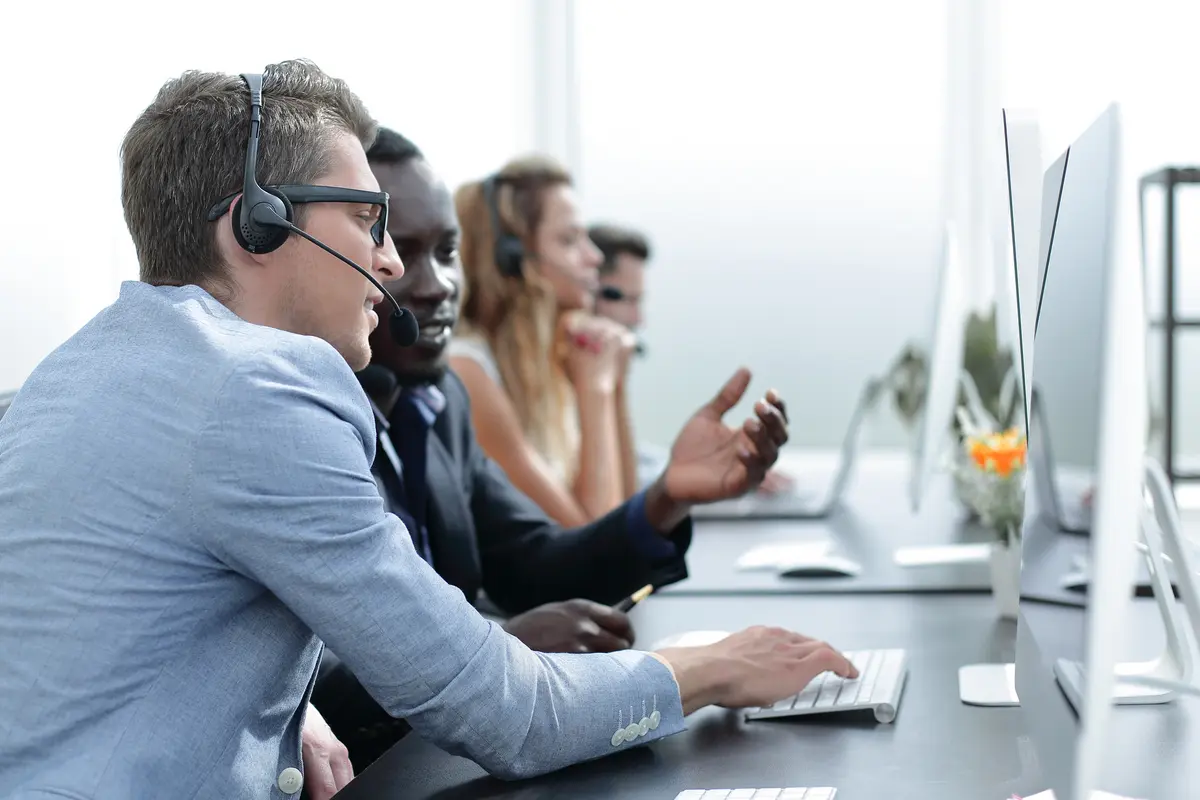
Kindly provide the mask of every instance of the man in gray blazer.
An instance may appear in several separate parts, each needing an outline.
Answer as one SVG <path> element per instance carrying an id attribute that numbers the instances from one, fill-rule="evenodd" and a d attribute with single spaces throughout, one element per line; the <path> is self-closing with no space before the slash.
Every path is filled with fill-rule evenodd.
<path id="1" fill-rule="evenodd" d="M 364 156 L 376 127 L 350 89 L 305 62 L 287 62 L 259 77 L 188 73 L 166 85 L 126 135 L 122 151 L 122 200 L 143 280 L 122 285 L 119 298 L 36 367 L 0 425 L 0 797 L 26 799 L 281 798 L 298 796 L 322 752 L 302 747 L 302 729 L 321 722 L 307 706 L 324 642 L 334 649 L 384 708 L 436 743 L 507 779 L 531 776 L 679 732 L 687 713 L 705 704 L 761 705 L 795 692 L 824 670 L 854 675 L 854 667 L 827 645 L 780 629 L 752 628 L 710 647 L 579 655 L 536 654 L 477 612 L 418 555 L 399 518 L 387 513 L 371 474 L 376 423 L 354 371 L 366 366 L 380 292 L 360 274 L 309 240 L 318 240 L 386 282 L 403 271 L 386 229 L 386 202 Z M 749 490 L 766 469 L 756 425 L 727 430 L 712 418 L 712 451 L 696 452 L 667 482 L 671 491 L 653 500 L 667 525 L 713 492 Z"/>

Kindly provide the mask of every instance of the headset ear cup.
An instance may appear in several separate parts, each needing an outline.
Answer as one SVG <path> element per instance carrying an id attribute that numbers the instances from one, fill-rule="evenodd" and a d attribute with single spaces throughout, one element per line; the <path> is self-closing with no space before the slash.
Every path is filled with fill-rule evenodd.
<path id="1" fill-rule="evenodd" d="M 236 201 L 231 210 L 231 221 L 235 239 L 241 247 L 251 253 L 264 254 L 276 250 L 286 242 L 290 232 L 286 228 L 259 224 L 247 220 L 247 225 L 243 227 L 241 211 L 245 195 Z M 267 202 L 284 219 L 290 222 L 294 221 L 293 207 L 286 196 L 271 189 L 262 188 L 266 196 L 259 202 Z"/>
<path id="2" fill-rule="evenodd" d="M 281 212 L 284 219 L 290 223 L 294 223 L 294 209 L 289 199 L 283 194 L 272 188 L 264 188 L 263 191 L 278 200 L 282 208 L 276 208 L 277 213 Z"/>
<path id="3" fill-rule="evenodd" d="M 508 277 L 522 277 L 522 266 L 524 258 L 523 248 L 520 241 L 510 234 L 505 234 L 498 240 L 496 248 L 496 261 L 501 273 Z"/>

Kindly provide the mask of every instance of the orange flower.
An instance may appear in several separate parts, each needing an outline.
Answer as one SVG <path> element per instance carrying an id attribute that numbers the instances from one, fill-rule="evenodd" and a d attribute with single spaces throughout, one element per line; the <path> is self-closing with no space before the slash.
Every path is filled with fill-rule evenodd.
<path id="1" fill-rule="evenodd" d="M 993 433 L 980 437 L 968 437 L 965 444 L 967 452 L 978 468 L 986 472 L 993 472 L 1005 478 L 1009 477 L 1014 471 L 1025 466 L 1026 458 L 1026 443 L 1024 438 L 1015 428 L 1001 433 Z"/>

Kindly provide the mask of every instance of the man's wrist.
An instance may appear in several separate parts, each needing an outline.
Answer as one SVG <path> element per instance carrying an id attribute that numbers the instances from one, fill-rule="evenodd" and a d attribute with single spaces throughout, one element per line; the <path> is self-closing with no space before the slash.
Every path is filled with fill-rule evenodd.
<path id="1" fill-rule="evenodd" d="M 721 675 L 720 661 L 705 652 L 704 648 L 671 648 L 649 654 L 664 664 L 670 671 L 678 686 L 684 715 L 688 715 L 706 706 L 718 704 L 724 695 L 724 680 Z"/>
<path id="2" fill-rule="evenodd" d="M 670 533 L 682 523 L 691 512 L 691 504 L 683 503 L 672 498 L 666 487 L 665 473 L 657 478 L 647 489 L 645 493 L 645 512 L 648 521 L 653 528 L 664 535 Z"/>

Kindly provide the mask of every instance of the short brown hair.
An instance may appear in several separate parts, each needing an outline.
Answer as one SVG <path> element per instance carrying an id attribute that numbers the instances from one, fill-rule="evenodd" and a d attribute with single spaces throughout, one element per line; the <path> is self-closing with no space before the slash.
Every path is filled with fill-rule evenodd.
<path id="1" fill-rule="evenodd" d="M 141 281 L 158 285 L 197 285 L 233 290 L 206 213 L 218 200 L 242 189 L 249 130 L 249 90 L 240 76 L 191 71 L 167 82 L 126 134 L 122 146 L 122 202 L 126 221 L 138 255 Z M 309 60 L 294 60 L 268 66 L 263 72 L 263 103 L 257 174 L 259 184 L 309 184 L 329 171 L 333 141 L 339 132 L 351 132 L 369 149 L 378 128 L 364 106 L 343 81 L 328 76 Z"/>
<path id="2" fill-rule="evenodd" d="M 602 275 L 612 273 L 616 267 L 616 258 L 622 253 L 633 256 L 642 261 L 649 261 L 651 253 L 650 245 L 645 235 L 633 229 L 609 224 L 598 224 L 590 227 L 588 232 L 593 244 L 602 252 L 603 260 L 599 270 Z"/>

